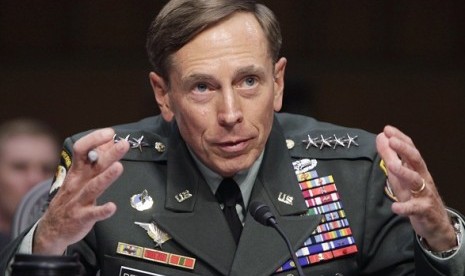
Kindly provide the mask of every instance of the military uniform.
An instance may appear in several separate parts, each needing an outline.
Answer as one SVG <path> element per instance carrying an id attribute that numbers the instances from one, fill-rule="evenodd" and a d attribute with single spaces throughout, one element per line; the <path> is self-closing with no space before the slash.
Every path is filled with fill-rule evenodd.
<path id="1" fill-rule="evenodd" d="M 268 275 L 275 273 L 279 275 L 298 275 L 289 262 L 289 253 L 284 242 L 275 230 L 257 223 L 251 216 L 246 216 L 240 242 L 236 246 L 217 200 L 203 178 L 179 133 L 175 123 L 167 123 L 159 115 L 131 124 L 116 126 L 117 139 L 129 139 L 133 147 L 122 160 L 125 172 L 99 199 L 99 203 L 114 201 L 118 207 L 114 216 L 97 224 L 84 240 L 68 248 L 68 254 L 78 252 L 89 275 L 101 268 L 101 275 Z M 407 219 L 397 216 L 391 212 L 392 199 L 386 188 L 386 178 L 380 158 L 376 151 L 374 135 L 359 129 L 351 129 L 320 122 L 308 117 L 277 113 L 253 190 L 250 201 L 260 200 L 270 207 L 280 225 L 287 234 L 294 249 L 298 251 L 306 275 L 413 275 L 415 270 L 433 275 L 437 273 L 422 252 L 416 249 L 414 234 Z M 62 162 L 64 173 L 69 169 L 72 144 L 85 133 L 66 139 Z M 149 237 L 148 232 L 135 223 L 153 223 L 158 240 Z"/>

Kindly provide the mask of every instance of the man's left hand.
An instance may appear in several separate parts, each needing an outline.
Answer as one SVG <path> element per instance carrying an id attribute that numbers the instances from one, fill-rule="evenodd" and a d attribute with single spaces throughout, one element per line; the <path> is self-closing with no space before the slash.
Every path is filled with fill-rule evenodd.
<path id="1" fill-rule="evenodd" d="M 444 204 L 437 190 L 434 182 L 420 153 L 413 143 L 412 139 L 393 126 L 386 126 L 383 132 L 378 135 L 376 141 L 378 151 L 386 165 L 388 175 L 388 179 L 390 186 L 399 201 L 392 204 L 392 211 L 396 214 L 409 217 L 411 223 L 413 228 L 418 235 L 425 239 L 431 250 L 436 251 L 444 251 L 453 248 L 457 243 L 455 232 Z"/>

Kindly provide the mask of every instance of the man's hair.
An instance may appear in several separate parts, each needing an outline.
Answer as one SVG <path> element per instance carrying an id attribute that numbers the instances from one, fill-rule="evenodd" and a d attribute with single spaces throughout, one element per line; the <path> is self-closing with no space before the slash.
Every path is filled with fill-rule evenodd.
<path id="1" fill-rule="evenodd" d="M 282 40 L 281 33 L 279 24 L 273 12 L 267 7 L 252 0 L 172 0 L 164 6 L 149 28 L 146 45 L 150 63 L 152 64 L 154 72 L 160 75 L 169 85 L 169 79 L 168 77 L 171 64 L 171 56 L 195 37 L 204 30 L 238 12 L 246 12 L 254 14 L 254 15 L 264 31 L 268 43 L 269 55 L 273 61 L 278 61 Z"/>
<path id="2" fill-rule="evenodd" d="M 46 123 L 36 119 L 30 118 L 18 118 L 3 122 L 0 126 L 0 153 L 3 144 L 5 141 L 16 136 L 37 136 L 48 137 L 56 145 L 58 151 L 59 145 L 59 140 L 58 136 L 54 130 Z"/>

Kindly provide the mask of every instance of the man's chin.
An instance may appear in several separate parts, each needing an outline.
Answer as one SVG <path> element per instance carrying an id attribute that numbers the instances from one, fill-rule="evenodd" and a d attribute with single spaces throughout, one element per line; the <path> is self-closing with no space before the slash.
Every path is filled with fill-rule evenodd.
<path id="1" fill-rule="evenodd" d="M 249 169 L 253 164 L 255 160 L 256 159 L 250 158 L 242 158 L 238 158 L 228 159 L 224 159 L 221 161 L 217 163 L 217 165 L 214 170 L 222 176 L 225 177 L 229 177 L 233 176 L 239 172 Z"/>

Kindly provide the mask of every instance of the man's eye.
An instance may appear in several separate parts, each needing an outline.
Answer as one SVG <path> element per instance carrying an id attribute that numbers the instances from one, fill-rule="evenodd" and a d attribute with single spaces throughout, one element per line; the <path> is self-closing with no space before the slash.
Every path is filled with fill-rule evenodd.
<path id="1" fill-rule="evenodd" d="M 195 90 L 198 92 L 204 92 L 208 90 L 208 88 L 207 84 L 203 83 L 200 83 L 195 86 Z"/>
<path id="2" fill-rule="evenodd" d="M 244 82 L 246 86 L 254 86 L 256 82 L 256 79 L 251 77 L 249 77 L 245 79 Z"/>

